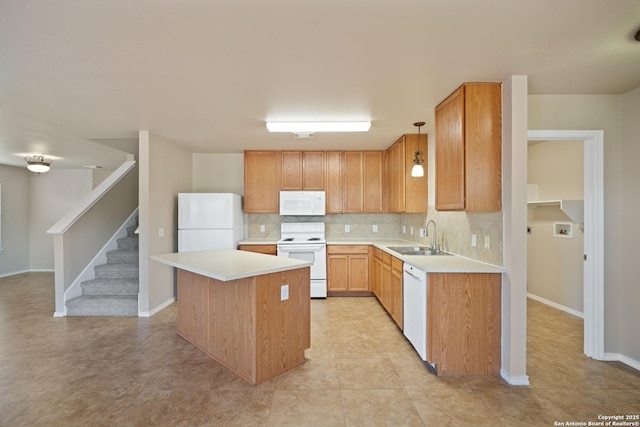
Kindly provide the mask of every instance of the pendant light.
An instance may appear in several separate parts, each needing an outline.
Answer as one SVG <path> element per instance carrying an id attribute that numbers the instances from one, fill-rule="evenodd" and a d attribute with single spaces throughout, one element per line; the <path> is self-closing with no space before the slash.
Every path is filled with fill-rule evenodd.
<path id="1" fill-rule="evenodd" d="M 420 150 L 420 130 L 421 126 L 425 125 L 425 122 L 414 122 L 414 126 L 418 127 L 418 135 L 417 148 L 415 152 L 415 157 L 413 161 L 414 164 L 411 171 L 411 177 L 424 177 L 424 169 L 421 163 L 424 163 L 424 159 L 422 158 L 423 154 Z"/>

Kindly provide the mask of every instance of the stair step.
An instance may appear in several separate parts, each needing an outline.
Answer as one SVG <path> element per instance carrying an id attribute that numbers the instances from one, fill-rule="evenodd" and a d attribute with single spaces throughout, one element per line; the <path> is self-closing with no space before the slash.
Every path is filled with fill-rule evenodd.
<path id="1" fill-rule="evenodd" d="M 108 263 L 138 263 L 139 259 L 139 249 L 118 249 L 110 251 L 106 254 Z"/>
<path id="2" fill-rule="evenodd" d="M 138 235 L 134 233 L 138 227 L 138 225 L 133 225 L 128 227 L 127 228 L 127 236 L 130 237 L 137 237 Z"/>
<path id="3" fill-rule="evenodd" d="M 138 278 L 128 279 L 114 279 L 98 278 L 85 281 L 81 283 L 82 294 L 86 296 L 109 296 L 122 295 L 137 296 L 139 291 L 139 284 Z"/>
<path id="4" fill-rule="evenodd" d="M 138 249 L 139 241 L 137 234 L 133 236 L 125 237 L 117 239 L 117 241 L 118 249 Z"/>
<path id="5" fill-rule="evenodd" d="M 137 296 L 82 296 L 71 299 L 66 302 L 67 312 L 67 316 L 138 316 L 138 303 Z"/>
<path id="6" fill-rule="evenodd" d="M 139 277 L 139 265 L 136 263 L 110 263 L 106 264 L 100 265 L 94 267 L 95 274 L 96 278 L 106 278 L 119 279 L 128 278 L 130 279 Z"/>

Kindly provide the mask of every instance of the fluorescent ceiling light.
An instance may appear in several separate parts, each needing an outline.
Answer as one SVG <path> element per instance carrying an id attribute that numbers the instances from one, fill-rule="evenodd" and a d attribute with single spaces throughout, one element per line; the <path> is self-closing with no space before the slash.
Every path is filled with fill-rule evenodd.
<path id="1" fill-rule="evenodd" d="M 309 134 L 317 132 L 364 132 L 369 130 L 372 122 L 365 122 L 266 122 L 267 129 L 271 132 L 283 132 Z"/>

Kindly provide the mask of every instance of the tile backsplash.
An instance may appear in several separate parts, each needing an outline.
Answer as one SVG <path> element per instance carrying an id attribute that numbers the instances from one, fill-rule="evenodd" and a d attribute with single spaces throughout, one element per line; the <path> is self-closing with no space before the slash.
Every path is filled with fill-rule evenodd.
<path id="1" fill-rule="evenodd" d="M 502 248 L 503 212 L 478 213 L 460 212 L 444 212 L 431 209 L 428 214 L 329 214 L 323 217 L 292 217 L 275 214 L 248 214 L 247 225 L 248 238 L 278 239 L 280 235 L 280 223 L 285 222 L 299 222 L 322 221 L 326 223 L 326 235 L 328 239 L 359 238 L 379 239 L 384 238 L 399 238 L 426 245 L 432 242 L 433 227 L 429 226 L 429 236 L 420 238 L 419 229 L 424 227 L 428 220 L 433 219 L 437 224 L 438 243 L 442 245 L 443 250 L 452 252 L 463 256 L 502 266 L 503 259 Z M 471 243 L 473 233 L 477 241 L 474 248 Z M 485 249 L 485 236 L 488 236 L 489 249 Z M 413 236 L 409 233 L 413 226 Z M 344 231 L 347 225 L 350 231 Z M 378 231 L 373 232 L 375 225 Z M 404 225 L 406 233 L 402 232 Z"/>

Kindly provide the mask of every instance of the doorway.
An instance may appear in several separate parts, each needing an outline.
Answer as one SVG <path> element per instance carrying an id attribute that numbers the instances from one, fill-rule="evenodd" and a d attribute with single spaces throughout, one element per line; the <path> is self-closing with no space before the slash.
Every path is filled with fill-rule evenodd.
<path id="1" fill-rule="evenodd" d="M 584 285 L 584 354 L 599 361 L 604 359 L 604 210 L 604 184 L 603 131 L 575 130 L 528 130 L 528 141 L 543 141 L 548 140 L 571 141 L 580 140 L 584 141 Z"/>

